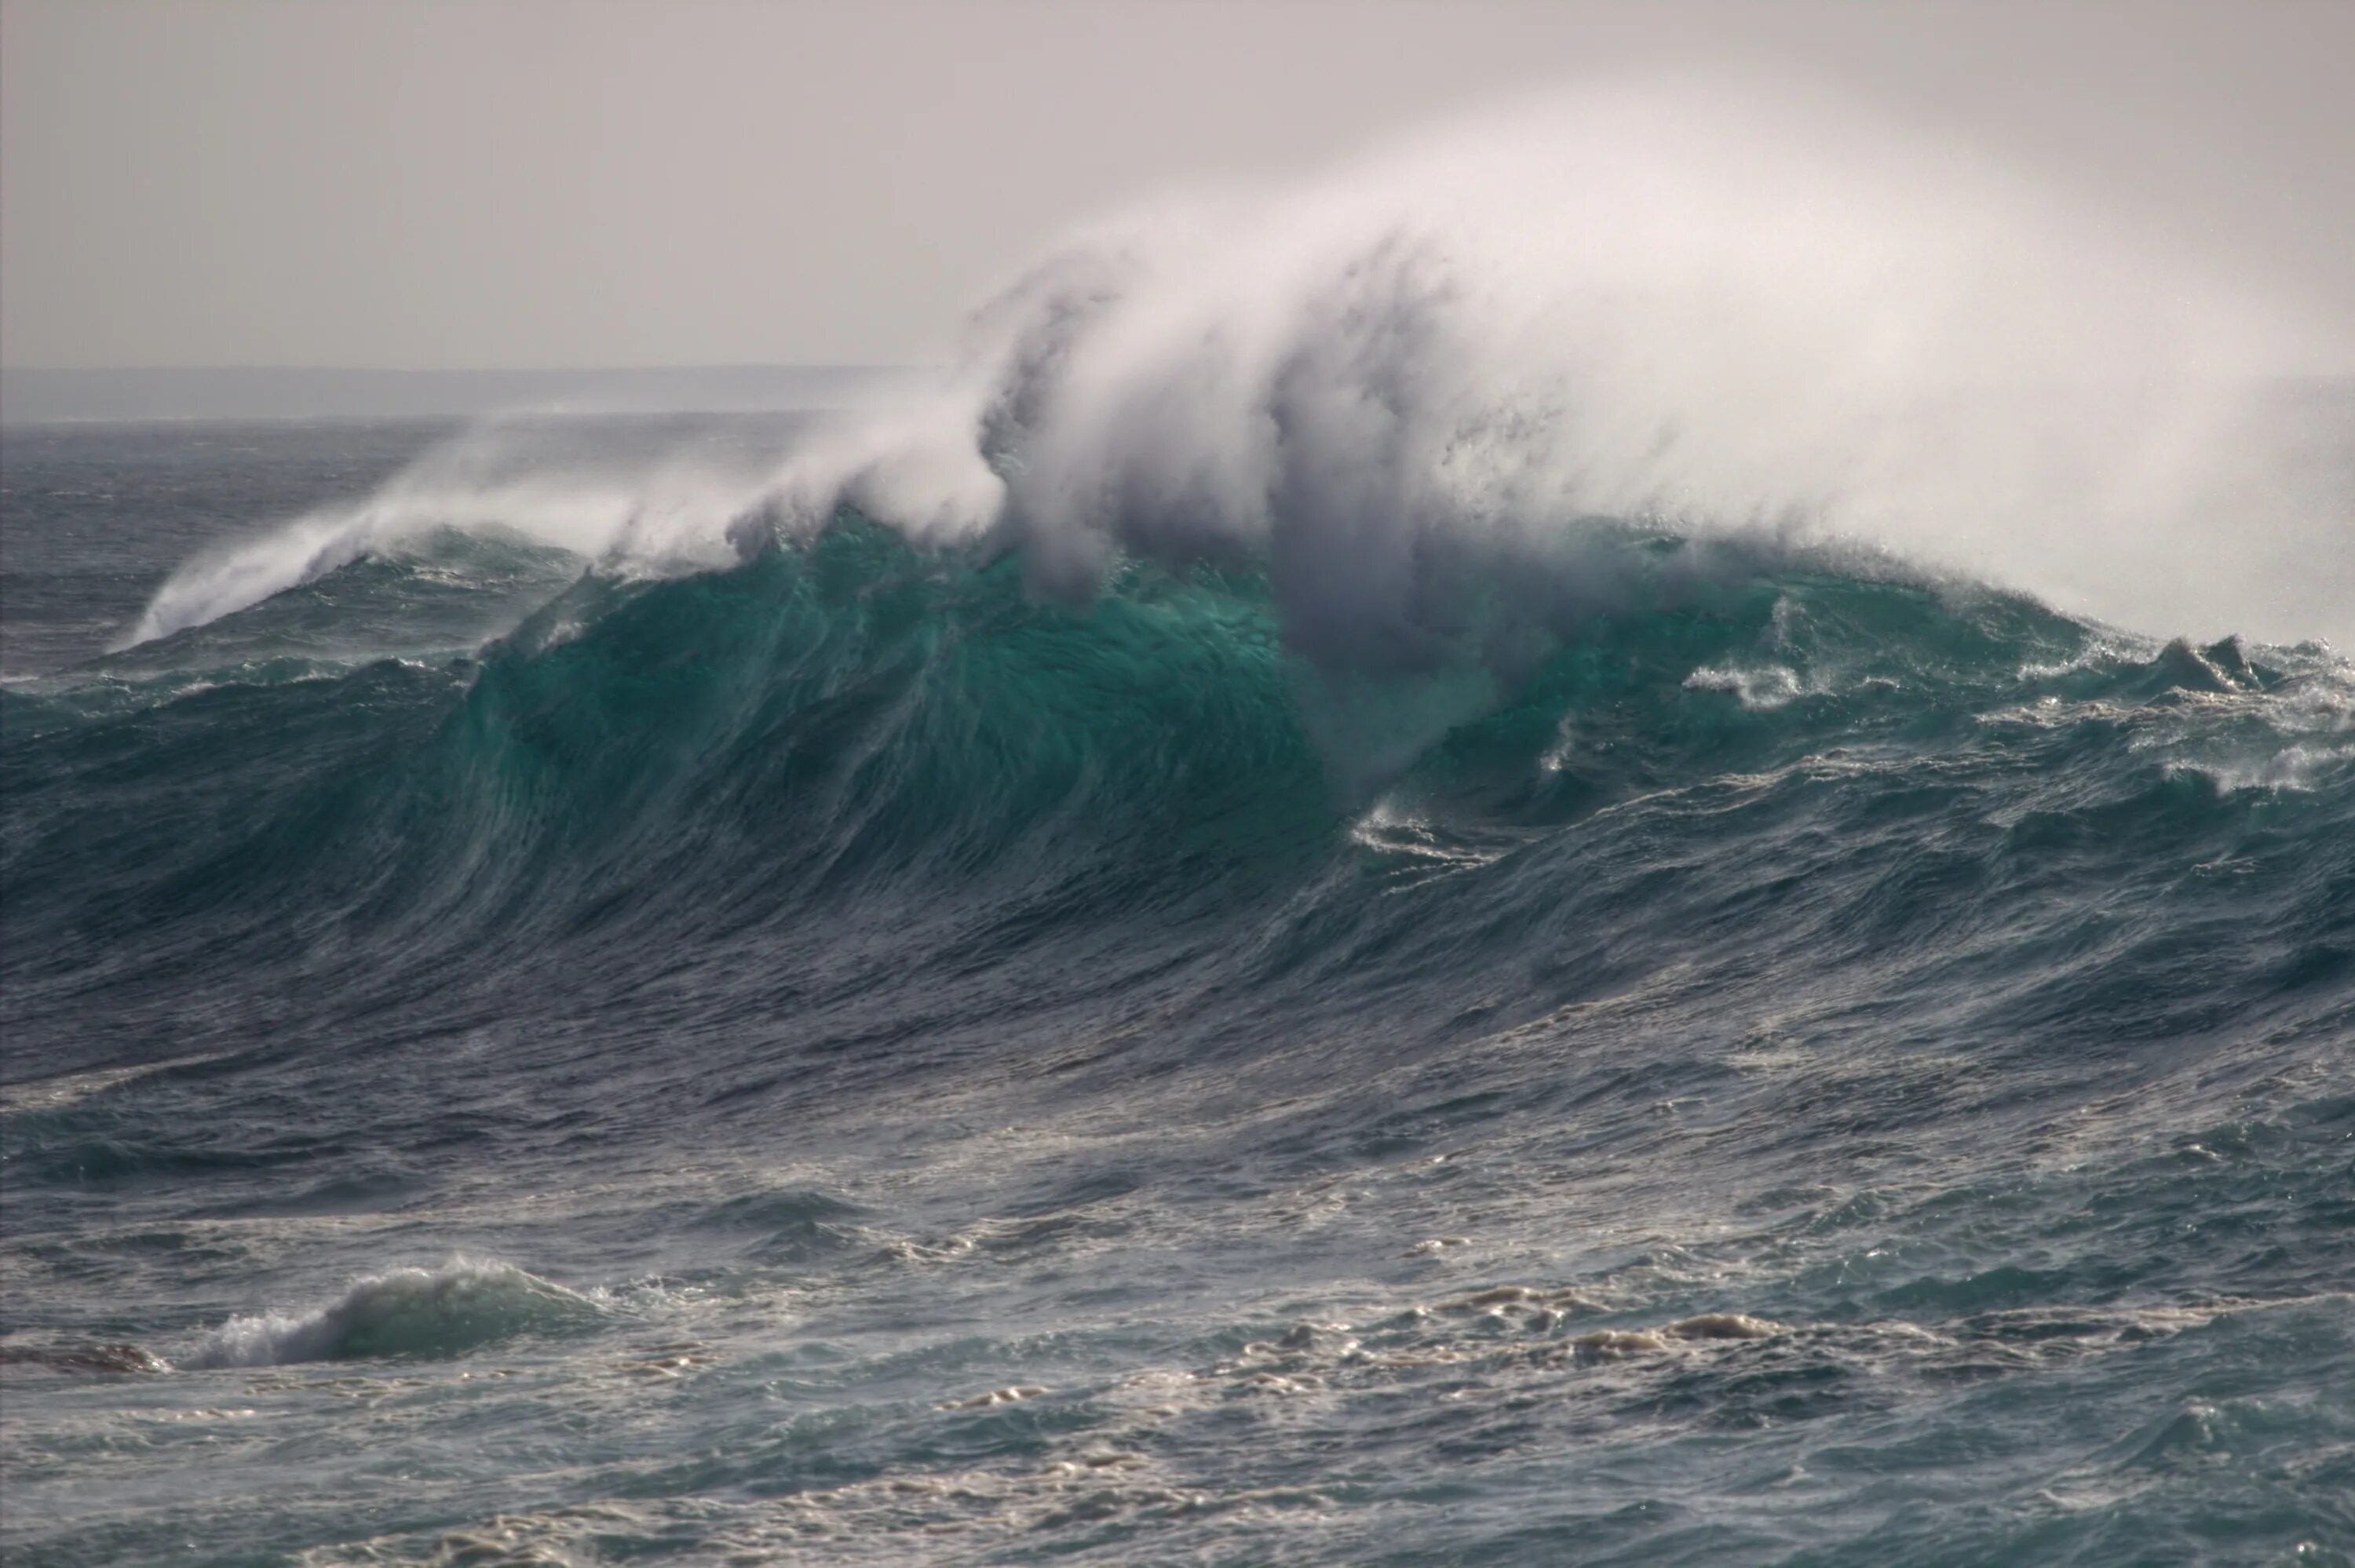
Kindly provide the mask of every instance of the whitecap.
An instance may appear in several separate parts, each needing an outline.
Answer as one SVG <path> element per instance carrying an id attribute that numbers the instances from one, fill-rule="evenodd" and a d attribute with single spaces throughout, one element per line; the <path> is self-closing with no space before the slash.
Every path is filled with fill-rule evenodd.
<path id="1" fill-rule="evenodd" d="M 437 1268 L 402 1267 L 359 1278 L 334 1302 L 304 1312 L 269 1312 L 234 1317 L 205 1336 L 177 1364 L 190 1368 L 271 1365 L 362 1358 L 449 1356 L 527 1333 L 559 1332 L 591 1326 L 604 1315 L 596 1300 L 503 1262 L 456 1258 Z"/>

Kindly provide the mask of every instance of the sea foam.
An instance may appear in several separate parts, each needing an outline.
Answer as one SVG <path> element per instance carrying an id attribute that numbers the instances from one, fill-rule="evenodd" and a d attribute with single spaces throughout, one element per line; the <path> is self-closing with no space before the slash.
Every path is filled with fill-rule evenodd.
<path id="1" fill-rule="evenodd" d="M 186 1368 L 249 1366 L 387 1357 L 446 1357 L 527 1333 L 561 1333 L 593 1326 L 604 1314 L 595 1300 L 506 1263 L 460 1258 L 433 1268 L 402 1267 L 357 1279 L 336 1301 L 301 1313 L 269 1312 L 235 1317 L 208 1334 L 176 1363 Z"/>

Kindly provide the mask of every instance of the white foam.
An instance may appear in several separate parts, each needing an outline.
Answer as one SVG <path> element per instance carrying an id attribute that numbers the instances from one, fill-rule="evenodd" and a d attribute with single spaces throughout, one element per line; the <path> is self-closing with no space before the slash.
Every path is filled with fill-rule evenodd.
<path id="1" fill-rule="evenodd" d="M 1702 666 L 1690 673 L 1682 683 L 1688 690 L 1721 692 L 1733 695 L 1745 710 L 1768 711 L 1782 707 L 1804 693 L 1805 687 L 1797 675 L 1788 668 L 1776 664 L 1755 668 L 1730 666 Z"/>
<path id="2" fill-rule="evenodd" d="M 503 1262 L 456 1258 L 436 1268 L 403 1267 L 358 1278 L 338 1299 L 308 1311 L 239 1315 L 204 1336 L 177 1364 L 189 1368 L 273 1365 L 361 1357 L 449 1355 L 520 1333 L 554 1330 L 594 1321 L 602 1311 L 594 1300 Z"/>
<path id="3" fill-rule="evenodd" d="M 2240 762 L 2180 763 L 2172 765 L 2169 771 L 2190 771 L 2210 779 L 2221 794 L 2244 790 L 2309 791 L 2322 774 L 2355 758 L 2355 747 L 2331 747 L 2299 742 L 2281 748 L 2268 756 Z"/>

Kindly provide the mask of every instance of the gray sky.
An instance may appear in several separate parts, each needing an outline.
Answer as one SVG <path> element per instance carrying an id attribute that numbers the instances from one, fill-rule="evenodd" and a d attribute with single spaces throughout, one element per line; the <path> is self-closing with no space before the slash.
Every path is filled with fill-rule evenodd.
<path id="1" fill-rule="evenodd" d="M 0 0 L 0 357 L 15 366 L 350 366 L 420 368 L 904 362 L 932 357 L 973 301 L 1073 219 L 1176 182 L 1295 171 L 1423 122 L 1580 78 L 1692 62 L 1762 61 L 1982 143 L 2275 297 L 2302 299 L 2318 322 L 2308 370 L 2355 372 L 2355 3 L 2068 4 L 1732 0 L 1515 5 L 1183 0 L 787 4 L 186 0 Z"/>

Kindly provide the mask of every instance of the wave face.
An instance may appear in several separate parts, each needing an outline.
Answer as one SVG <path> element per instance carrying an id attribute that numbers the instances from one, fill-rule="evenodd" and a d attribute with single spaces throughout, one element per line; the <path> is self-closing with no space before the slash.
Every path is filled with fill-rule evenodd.
<path id="1" fill-rule="evenodd" d="M 2177 900 L 2221 895 L 2151 878 L 2281 842 L 2310 856 L 2336 827 L 2355 738 L 2345 665 L 2325 649 L 2160 646 L 2066 620 L 2028 600 L 1827 557 L 1595 524 L 1560 567 L 1428 587 L 1412 668 L 1331 672 L 1289 651 L 1266 575 L 1127 566 L 1082 614 L 1029 598 L 1019 557 L 934 556 L 856 517 L 722 573 L 646 584 L 591 576 L 554 594 L 480 658 L 385 659 L 341 671 L 255 660 L 197 683 L 158 676 L 8 692 L 15 919 L 13 1008 L 37 1029 L 89 1006 L 93 974 L 136 1017 L 179 1016 L 177 1049 L 237 1049 L 250 992 L 272 995 L 272 1030 L 325 1030 L 357 1006 L 454 1017 L 490 1010 L 523 965 L 586 1016 L 626 1015 L 652 962 L 680 986 L 758 960 L 754 992 L 777 1008 L 885 990 L 884 973 L 988 969 L 1009 1007 L 1069 999 L 1072 979 L 1267 965 L 1253 1007 L 1293 1005 L 1306 977 L 1320 1013 L 1383 1015 L 1401 992 L 1441 1021 L 1522 965 L 1550 978 L 1478 1011 L 1517 1022 L 1611 990 L 1620 942 L 1654 967 L 1763 895 L 1737 880 L 1692 904 L 1636 895 L 1657 874 L 1637 848 L 1683 812 L 1701 812 L 1716 847 L 1812 881 L 1818 856 L 1849 856 L 1886 796 L 1911 802 L 1883 881 L 1829 881 L 1805 902 L 1816 919 L 1747 938 L 1789 970 L 1894 962 L 1968 1034 L 1999 1004 L 1982 969 L 2033 974 L 2094 905 L 2136 909 L 2103 924 L 2102 953 L 2173 952 Z M 470 573 L 483 598 L 548 579 L 537 558 L 491 544 L 351 565 L 305 590 L 346 615 L 376 596 L 422 617 L 440 576 Z M 2329 912 L 2345 885 L 2327 875 L 2279 906 L 2243 909 L 2253 987 L 2275 964 L 2333 966 Z M 2081 895 L 2051 907 L 2039 833 L 2068 848 Z M 939 1023 L 940 996 L 912 984 L 877 1002 Z M 282 599 L 255 616 L 282 626 L 304 612 Z M 1918 922 L 1942 933 L 1934 955 L 1909 950 Z M 1584 870 L 1566 891 L 1556 877 L 1573 843 Z M 2204 968 L 2186 980 L 2214 1004 L 2220 978 Z"/>
<path id="2" fill-rule="evenodd" d="M 2354 1541 L 2355 669 L 2337 652 L 2355 433 L 2343 387 L 2279 394 L 2248 443 L 2183 366 L 2253 344 L 2237 308 L 2105 260 L 2002 179 L 1787 115 L 1721 165 L 1723 121 L 1615 98 L 1373 161 L 1308 191 L 1182 204 L 1082 236 L 996 302 L 934 397 L 843 418 L 8 430 L 0 540 L 0 1078 L 6 1556 L 58 1564 L 184 1562 L 191 1541 L 257 1562 L 967 1561 L 1872 1564 L 2344 1561 Z"/>

